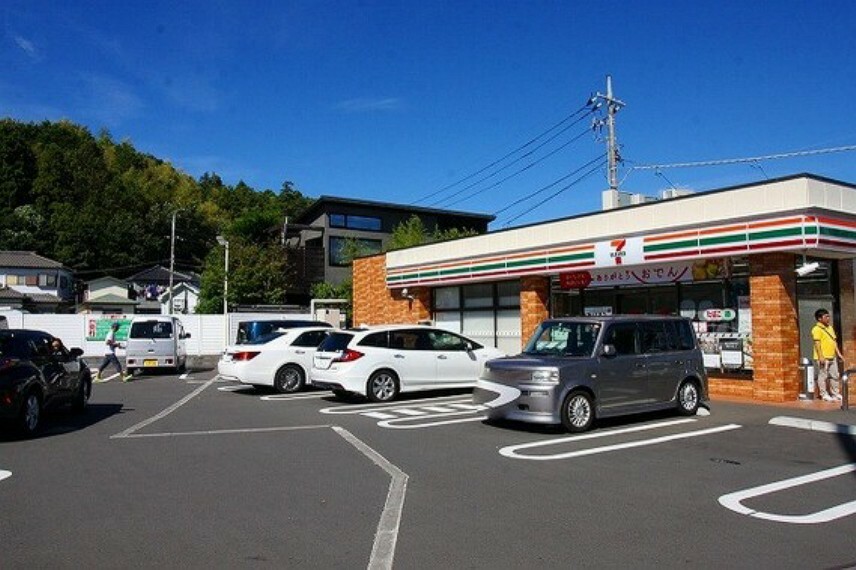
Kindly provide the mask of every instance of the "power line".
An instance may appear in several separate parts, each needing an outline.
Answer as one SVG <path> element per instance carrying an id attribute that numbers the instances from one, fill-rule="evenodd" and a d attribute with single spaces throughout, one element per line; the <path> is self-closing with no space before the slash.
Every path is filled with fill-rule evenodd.
<path id="1" fill-rule="evenodd" d="M 507 176 L 481 189 L 450 203 L 444 202 L 444 207 L 450 207 L 470 199 L 484 192 L 500 185 L 512 178 L 526 171 L 547 159 L 581 138 L 590 132 L 588 128 L 583 131 L 558 147 L 538 159 L 531 162 Z"/>
<path id="2" fill-rule="evenodd" d="M 592 168 L 572 182 L 552 194 L 544 200 L 505 222 L 504 227 L 508 227 L 511 223 L 541 206 L 575 185 L 581 182 L 596 172 L 608 162 L 605 158 Z"/>
<path id="3" fill-rule="evenodd" d="M 744 163 L 756 163 L 763 160 L 772 160 L 797 157 L 852 151 L 856 150 L 856 145 L 845 146 L 805 151 L 799 151 L 782 153 L 752 157 L 715 160 L 692 162 L 665 164 L 654 164 L 635 166 L 631 167 L 631 170 L 644 170 L 674 168 L 716 166 L 722 165 Z"/>
<path id="4" fill-rule="evenodd" d="M 543 132 L 539 134 L 522 145 L 507 153 L 503 156 L 478 170 L 462 178 L 435 191 L 410 203 L 417 204 L 425 201 L 479 175 L 495 166 L 515 154 L 526 148 L 558 128 L 581 113 L 588 110 L 588 104 L 586 104 L 557 123 Z"/>
<path id="5" fill-rule="evenodd" d="M 593 159 L 579 168 L 556 180 L 525 196 L 514 201 L 493 213 L 494 217 L 517 205 L 528 200 L 570 178 L 594 163 L 603 160 L 603 156 L 598 156 Z"/>

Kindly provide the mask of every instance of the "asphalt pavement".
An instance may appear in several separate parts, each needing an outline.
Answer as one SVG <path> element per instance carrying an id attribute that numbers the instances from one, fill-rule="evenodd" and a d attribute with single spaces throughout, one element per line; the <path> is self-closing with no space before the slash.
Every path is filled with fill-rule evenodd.
<path id="1" fill-rule="evenodd" d="M 856 568 L 856 430 L 856 412 L 817 401 L 774 406 L 714 399 L 706 412 L 688 419 L 664 412 L 600 422 L 591 433 L 571 435 L 554 428 L 507 423 L 487 424 L 467 392 L 437 392 L 405 397 L 388 405 L 339 400 L 322 390 L 283 395 L 218 380 L 212 370 L 192 369 L 187 375 L 143 375 L 131 382 L 97 384 L 88 410 L 80 416 L 65 412 L 51 416 L 39 437 L 22 441 L 0 433 L 0 568 L 166 568 L 521 568 L 685 567 Z"/>

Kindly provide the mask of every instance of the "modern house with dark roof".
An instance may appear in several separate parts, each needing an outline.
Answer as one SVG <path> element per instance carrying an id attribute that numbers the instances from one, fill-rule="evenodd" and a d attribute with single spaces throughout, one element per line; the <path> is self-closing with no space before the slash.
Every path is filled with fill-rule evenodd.
<path id="1" fill-rule="evenodd" d="M 0 287 L 3 291 L 0 295 L 0 307 L 39 313 L 72 312 L 74 308 L 73 273 L 71 269 L 58 262 L 29 251 L 0 251 Z"/>
<path id="2" fill-rule="evenodd" d="M 312 251 L 323 260 L 318 264 L 322 274 L 307 280 L 312 282 L 323 281 L 338 284 L 352 276 L 349 260 L 343 255 L 346 241 L 355 238 L 365 254 L 382 252 L 395 227 L 416 215 L 428 231 L 457 229 L 467 229 L 483 235 L 487 230 L 489 223 L 496 218 L 492 215 L 345 198 L 320 196 L 310 208 L 294 221 L 293 229 L 286 231 L 286 236 L 299 235 L 299 242 L 305 249 L 308 256 Z"/>

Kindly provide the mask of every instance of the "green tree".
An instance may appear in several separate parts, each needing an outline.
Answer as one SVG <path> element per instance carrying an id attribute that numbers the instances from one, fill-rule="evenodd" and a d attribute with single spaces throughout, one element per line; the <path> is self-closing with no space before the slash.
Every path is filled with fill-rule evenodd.
<path id="1" fill-rule="evenodd" d="M 443 241 L 476 235 L 479 233 L 471 229 L 455 228 L 441 230 L 436 226 L 433 231 L 428 231 L 421 219 L 415 213 L 407 220 L 399 224 L 394 228 L 390 238 L 386 245 L 386 249 L 390 251 L 435 242 Z"/>

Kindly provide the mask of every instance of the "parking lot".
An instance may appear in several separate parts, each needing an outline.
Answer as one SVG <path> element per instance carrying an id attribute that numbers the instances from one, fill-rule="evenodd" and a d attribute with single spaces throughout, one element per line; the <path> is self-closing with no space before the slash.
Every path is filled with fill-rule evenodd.
<path id="1" fill-rule="evenodd" d="M 338 400 L 322 390 L 283 395 L 220 381 L 213 370 L 197 370 L 185 375 L 144 376 L 133 382 L 96 384 L 88 411 L 82 416 L 62 413 L 49 417 L 39 438 L 21 441 L 0 436 L 1 567 L 259 567 L 361 568 L 678 567 L 842 568 L 856 565 L 856 435 L 832 431 L 823 422 L 856 424 L 854 412 L 825 413 L 713 401 L 710 410 L 689 419 L 662 413 L 601 422 L 593 432 L 573 436 L 555 429 L 506 423 L 489 425 L 467 392 L 428 392 L 386 404 Z"/>

